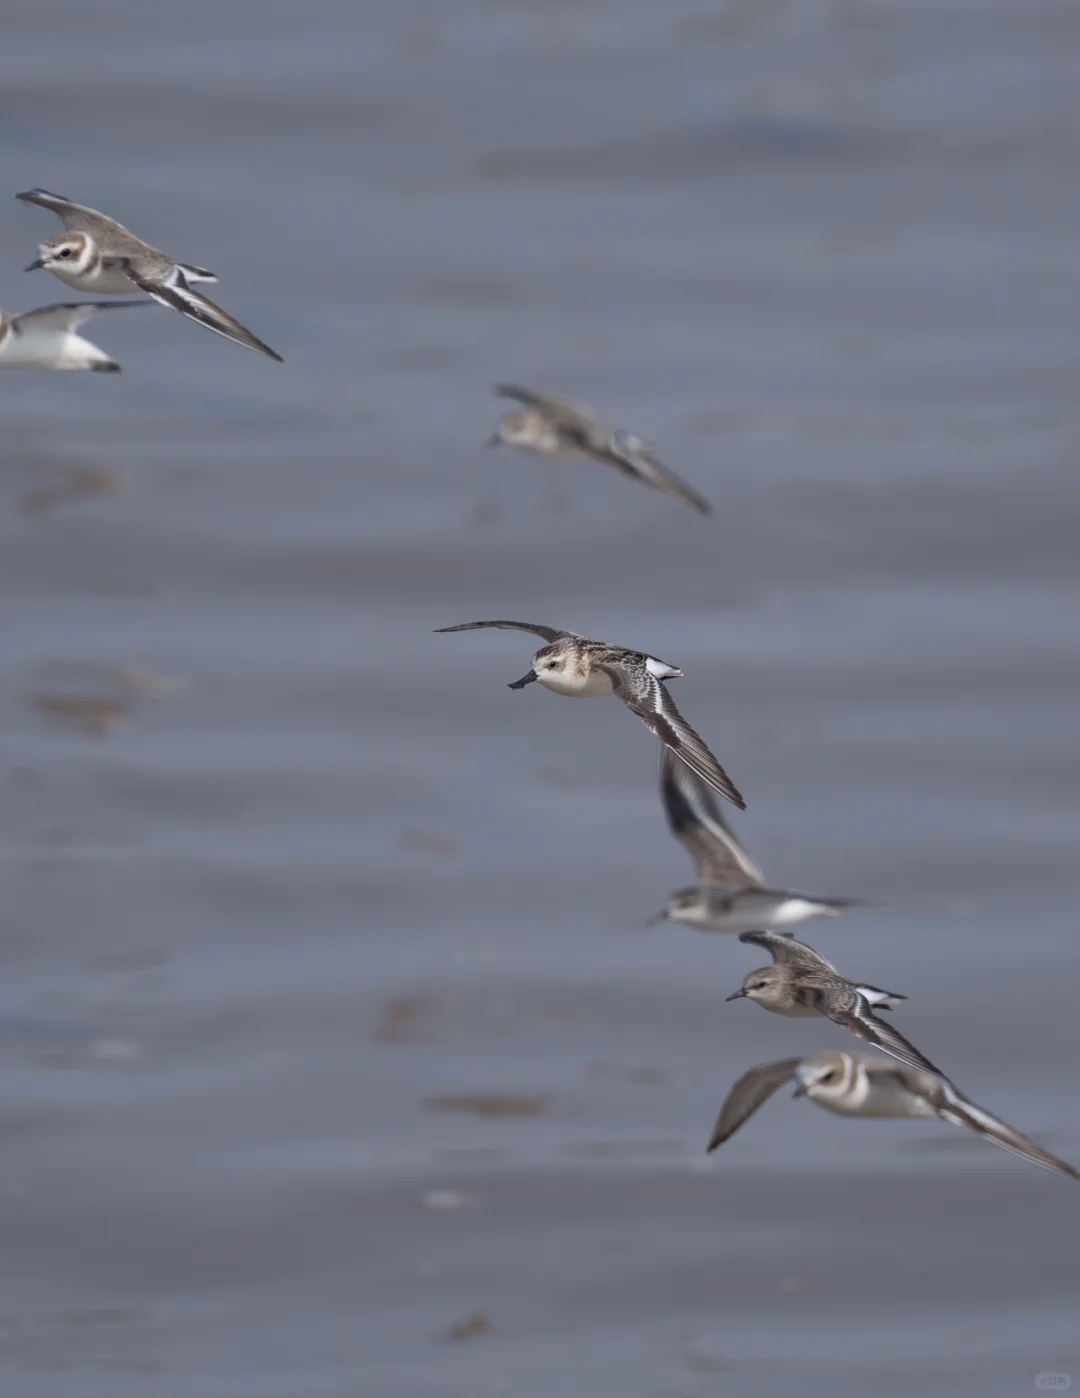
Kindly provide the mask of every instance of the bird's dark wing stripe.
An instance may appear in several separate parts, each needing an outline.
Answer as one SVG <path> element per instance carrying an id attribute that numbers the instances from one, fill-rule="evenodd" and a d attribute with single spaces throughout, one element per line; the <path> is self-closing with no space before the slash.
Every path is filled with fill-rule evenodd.
<path id="1" fill-rule="evenodd" d="M 878 1019 L 861 995 L 855 994 L 853 1005 L 845 1009 L 830 1011 L 829 1017 L 856 1036 L 873 1044 L 901 1062 L 913 1068 L 928 1072 L 940 1078 L 944 1078 L 942 1072 L 890 1025 Z"/>
<path id="2" fill-rule="evenodd" d="M 282 357 L 250 332 L 238 321 L 209 299 L 192 290 L 178 267 L 174 268 L 169 277 L 162 283 L 139 277 L 129 259 L 126 263 L 128 277 L 156 300 L 229 340 L 263 354 L 281 363 Z"/>
<path id="3" fill-rule="evenodd" d="M 550 627 L 507 620 L 491 620 L 466 623 L 436 629 L 436 633 L 445 633 L 490 628 L 518 630 L 536 634 L 549 643 L 572 633 Z"/>

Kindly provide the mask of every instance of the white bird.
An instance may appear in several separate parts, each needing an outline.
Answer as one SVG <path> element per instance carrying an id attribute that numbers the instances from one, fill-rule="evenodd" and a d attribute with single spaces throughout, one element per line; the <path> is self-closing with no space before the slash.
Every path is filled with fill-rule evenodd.
<path id="1" fill-rule="evenodd" d="M 660 748 L 660 791 L 670 829 L 691 856 L 697 874 L 698 886 L 679 889 L 651 922 L 673 919 L 707 932 L 737 933 L 763 928 L 784 928 L 816 916 L 836 914 L 857 902 L 847 898 L 828 898 L 767 887 L 762 873 L 752 862 L 721 815 L 709 786 L 667 747 Z"/>
<path id="2" fill-rule="evenodd" d="M 78 327 L 97 313 L 152 304 L 147 301 L 116 303 L 99 303 L 93 302 L 53 304 L 16 315 L 0 309 L 0 369 L 90 370 L 100 372 L 120 372 L 121 366 L 94 344 L 77 333 Z"/>

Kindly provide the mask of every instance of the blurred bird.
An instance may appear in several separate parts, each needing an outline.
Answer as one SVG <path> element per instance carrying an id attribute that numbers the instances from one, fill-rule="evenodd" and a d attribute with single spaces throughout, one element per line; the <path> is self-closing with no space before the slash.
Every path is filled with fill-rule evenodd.
<path id="1" fill-rule="evenodd" d="M 626 430 L 609 428 L 583 406 L 520 386 L 499 384 L 494 390 L 497 395 L 517 400 L 525 407 L 505 413 L 488 443 L 489 447 L 506 443 L 553 458 L 584 456 L 612 465 L 628 476 L 655 490 L 673 497 L 701 514 L 710 514 L 713 506 L 662 462 L 654 450 L 640 438 Z"/>

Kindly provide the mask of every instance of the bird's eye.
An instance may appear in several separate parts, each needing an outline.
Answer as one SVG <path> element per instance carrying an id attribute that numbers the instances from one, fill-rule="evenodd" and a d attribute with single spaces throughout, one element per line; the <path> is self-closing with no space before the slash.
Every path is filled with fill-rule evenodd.
<path id="1" fill-rule="evenodd" d="M 835 1070 L 830 1070 L 822 1076 L 821 1081 L 824 1083 L 829 1083 L 835 1080 L 836 1076 Z"/>
<path id="2" fill-rule="evenodd" d="M 547 664 L 546 669 L 553 670 L 557 668 L 557 662 L 552 661 Z"/>
<path id="3" fill-rule="evenodd" d="M 64 248 L 60 250 L 58 255 L 62 258 L 67 258 L 71 257 L 72 253 L 72 248 Z"/>

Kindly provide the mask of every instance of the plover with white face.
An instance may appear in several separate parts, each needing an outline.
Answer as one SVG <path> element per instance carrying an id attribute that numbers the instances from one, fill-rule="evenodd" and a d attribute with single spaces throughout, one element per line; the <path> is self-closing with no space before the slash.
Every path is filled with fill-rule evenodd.
<path id="1" fill-rule="evenodd" d="M 825 898 L 766 887 L 763 874 L 747 855 L 721 815 L 709 787 L 668 748 L 660 748 L 660 791 L 669 827 L 688 852 L 697 872 L 698 886 L 678 890 L 651 921 L 676 920 L 707 932 L 737 933 L 762 928 L 785 928 L 819 915 L 835 915 L 858 900 Z"/>
<path id="2" fill-rule="evenodd" d="M 215 303 L 192 288 L 195 283 L 217 281 L 216 276 L 205 269 L 182 263 L 136 237 L 119 223 L 97 211 L 39 188 L 16 194 L 18 200 L 56 213 L 66 230 L 41 242 L 38 256 L 25 270 L 47 269 L 74 289 L 98 295 L 130 295 L 142 290 L 162 304 L 231 341 L 281 362 L 282 358 Z"/>
<path id="3" fill-rule="evenodd" d="M 741 989 L 726 999 L 749 998 L 771 1012 L 788 1017 L 824 1016 L 908 1066 L 941 1076 L 940 1071 L 898 1032 L 874 1015 L 873 1008 L 887 1009 L 908 997 L 842 977 L 819 953 L 789 936 L 769 931 L 750 931 L 740 934 L 739 940 L 766 948 L 773 958 L 773 965 L 748 973 Z"/>
<path id="4" fill-rule="evenodd" d="M 494 390 L 497 395 L 517 400 L 524 407 L 505 413 L 488 443 L 489 447 L 505 443 L 549 457 L 588 457 L 616 467 L 626 475 L 655 490 L 673 497 L 702 514 L 710 514 L 713 506 L 660 460 L 654 449 L 634 434 L 607 426 L 587 408 L 569 401 L 517 385 L 497 385 Z"/>
<path id="5" fill-rule="evenodd" d="M 758 1065 L 744 1073 L 730 1089 L 715 1124 L 707 1149 L 712 1152 L 728 1138 L 781 1087 L 793 1080 L 796 1084 L 795 1098 L 804 1097 L 827 1110 L 842 1116 L 877 1118 L 938 1118 L 970 1129 L 997 1146 L 1045 1168 L 1080 1180 L 1080 1171 L 1046 1151 L 1017 1130 L 970 1101 L 954 1085 L 936 1075 L 866 1055 L 842 1052 L 824 1052 L 801 1058 L 791 1058 Z"/>
<path id="6" fill-rule="evenodd" d="M 518 630 L 537 634 L 548 643 L 534 654 L 530 672 L 508 686 L 517 690 L 534 681 L 562 696 L 589 697 L 615 694 L 668 747 L 672 749 L 707 785 L 744 810 L 743 798 L 706 745 L 680 714 L 662 681 L 682 676 L 681 670 L 643 652 L 588 639 L 571 632 L 546 626 L 495 619 L 438 628 L 439 633 L 491 628 Z"/>
<path id="7" fill-rule="evenodd" d="M 101 372 L 119 372 L 122 367 L 94 344 L 77 333 L 78 327 L 97 313 L 152 304 L 147 301 L 121 303 L 82 303 L 54 304 L 16 315 L 0 309 L 0 369 L 91 370 Z"/>

